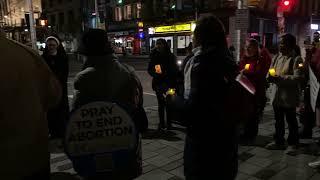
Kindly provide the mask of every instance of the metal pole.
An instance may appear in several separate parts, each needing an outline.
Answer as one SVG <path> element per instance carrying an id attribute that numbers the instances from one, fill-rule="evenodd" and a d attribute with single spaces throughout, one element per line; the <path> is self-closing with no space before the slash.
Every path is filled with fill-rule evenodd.
<path id="1" fill-rule="evenodd" d="M 36 36 L 35 24 L 34 19 L 33 2 L 32 0 L 31 0 L 27 0 L 27 2 L 29 9 L 29 14 L 30 28 L 30 32 L 31 40 L 32 48 L 35 50 L 37 50 L 36 41 L 37 41 Z"/>
<path id="2" fill-rule="evenodd" d="M 99 0 L 95 0 L 95 26 L 96 30 L 99 26 L 98 27 L 99 19 L 98 6 L 98 2 L 97 1 Z"/>
<path id="3" fill-rule="evenodd" d="M 236 48 L 235 46 L 236 50 L 236 57 L 235 57 L 237 62 L 241 61 L 240 60 L 240 54 L 241 48 L 240 50 L 241 46 L 240 48 L 241 44 L 240 46 L 241 34 L 241 30 L 236 30 Z M 242 9 L 242 0 L 238 0 L 237 5 L 237 9 Z"/>
<path id="4" fill-rule="evenodd" d="M 198 7 L 197 2 L 196 0 L 195 7 L 195 21 L 199 20 L 198 19 Z"/>
<path id="5" fill-rule="evenodd" d="M 313 30 L 311 28 L 311 24 L 313 24 L 313 15 L 311 12 L 310 21 L 310 27 L 309 25 L 310 33 L 310 42 L 312 45 L 313 39 Z"/>

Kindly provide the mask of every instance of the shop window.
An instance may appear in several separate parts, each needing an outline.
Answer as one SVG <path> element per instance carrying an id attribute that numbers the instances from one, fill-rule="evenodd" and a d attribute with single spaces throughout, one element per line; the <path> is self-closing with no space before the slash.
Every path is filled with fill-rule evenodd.
<path id="1" fill-rule="evenodd" d="M 72 10 L 69 10 L 68 13 L 68 23 L 71 24 L 73 23 L 74 19 L 74 14 Z"/>
<path id="2" fill-rule="evenodd" d="M 181 49 L 186 47 L 186 37 L 184 36 L 178 36 L 178 49 Z"/>
<path id="3" fill-rule="evenodd" d="M 50 25 L 51 25 L 55 26 L 56 24 L 56 18 L 55 14 L 52 14 L 50 17 L 51 23 L 50 21 Z"/>
<path id="4" fill-rule="evenodd" d="M 132 11 L 131 7 L 133 7 L 131 5 L 127 5 L 125 6 L 124 7 L 124 19 L 131 19 L 132 17 Z"/>
<path id="5" fill-rule="evenodd" d="M 141 3 L 137 3 L 136 6 L 136 18 L 141 18 L 141 10 L 142 8 Z"/>
<path id="6" fill-rule="evenodd" d="M 65 22 L 64 17 L 64 13 L 59 13 L 59 25 L 63 25 Z"/>
<path id="7" fill-rule="evenodd" d="M 116 7 L 115 10 L 115 21 L 122 21 L 122 8 L 120 7 Z"/>
<path id="8" fill-rule="evenodd" d="M 53 0 L 49 0 L 49 7 L 53 7 Z"/>

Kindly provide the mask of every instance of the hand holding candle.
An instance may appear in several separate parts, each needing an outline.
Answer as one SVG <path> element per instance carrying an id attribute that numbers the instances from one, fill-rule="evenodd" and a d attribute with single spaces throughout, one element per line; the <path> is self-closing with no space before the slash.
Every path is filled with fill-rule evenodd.
<path id="1" fill-rule="evenodd" d="M 169 95 L 175 95 L 175 89 L 171 88 L 168 89 L 166 94 Z"/>
<path id="2" fill-rule="evenodd" d="M 276 74 L 276 72 L 274 68 L 270 68 L 272 69 L 269 69 L 269 72 L 270 76 L 274 77 L 278 76 Z"/>
<path id="3" fill-rule="evenodd" d="M 246 71 L 249 71 L 251 65 L 250 64 L 246 64 L 244 68 Z"/>

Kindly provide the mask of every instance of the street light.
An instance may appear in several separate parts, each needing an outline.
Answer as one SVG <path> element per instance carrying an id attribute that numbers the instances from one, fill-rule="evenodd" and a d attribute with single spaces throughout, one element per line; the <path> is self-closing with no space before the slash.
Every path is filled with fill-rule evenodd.
<path id="1" fill-rule="evenodd" d="M 290 1 L 289 0 L 285 0 L 287 1 L 283 1 L 285 2 L 283 3 L 285 6 L 289 6 L 290 5 Z"/>
<path id="2" fill-rule="evenodd" d="M 287 12 L 291 11 L 292 7 L 294 3 L 294 0 L 281 0 L 279 6 L 280 9 L 279 10 L 283 12 Z"/>

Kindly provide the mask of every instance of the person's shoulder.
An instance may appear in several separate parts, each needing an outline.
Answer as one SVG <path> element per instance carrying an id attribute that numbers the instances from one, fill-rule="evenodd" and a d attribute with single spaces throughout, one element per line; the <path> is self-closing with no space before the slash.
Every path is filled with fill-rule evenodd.
<path id="1" fill-rule="evenodd" d="M 2 52 L 2 54 L 6 54 L 12 56 L 24 56 L 25 58 L 29 56 L 28 55 L 32 56 L 34 58 L 41 58 L 41 56 L 35 51 L 30 47 L 20 43 L 16 41 L 10 40 L 6 38 L 1 37 L 0 41 L 1 45 L 3 42 L 8 49 L 9 47 L 11 51 L 6 51 Z"/>
<path id="2" fill-rule="evenodd" d="M 89 76 L 95 74 L 96 73 L 96 69 L 93 67 L 88 67 L 78 73 L 76 76 L 77 77 Z"/>
<path id="3" fill-rule="evenodd" d="M 116 70 L 122 73 L 133 74 L 135 74 L 135 70 L 134 67 L 129 65 L 125 63 L 122 63 L 117 60 L 113 60 L 113 64 L 114 70 Z"/>

